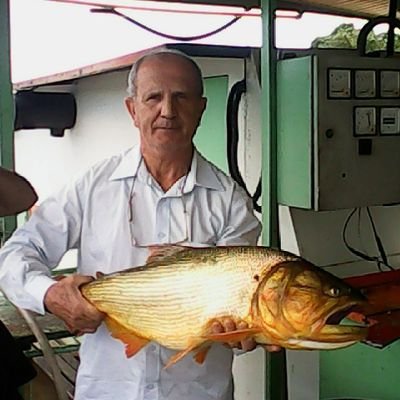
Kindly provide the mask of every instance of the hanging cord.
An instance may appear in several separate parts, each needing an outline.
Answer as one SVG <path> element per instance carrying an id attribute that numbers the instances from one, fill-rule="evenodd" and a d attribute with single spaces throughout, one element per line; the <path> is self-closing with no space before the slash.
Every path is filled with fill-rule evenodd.
<path id="1" fill-rule="evenodd" d="M 243 80 L 236 82 L 233 86 L 229 94 L 227 104 L 226 123 L 227 121 L 227 143 L 228 165 L 230 174 L 235 181 L 245 190 L 249 197 L 251 197 L 253 202 L 253 207 L 257 212 L 261 212 L 262 210 L 261 206 L 257 203 L 261 195 L 262 188 L 261 187 L 261 177 L 259 181 L 254 195 L 250 194 L 248 189 L 239 169 L 237 156 L 238 156 L 239 131 L 238 124 L 238 113 L 240 101 L 242 96 L 246 91 L 246 82 L 243 78 Z"/>
<path id="2" fill-rule="evenodd" d="M 384 247 L 382 242 L 377 232 L 375 224 L 370 211 L 369 207 L 367 207 L 366 210 L 373 230 L 375 241 L 377 245 L 382 262 L 382 264 L 388 267 L 393 270 L 393 269 L 390 265 L 389 267 L 388 261 Z"/>
<path id="3" fill-rule="evenodd" d="M 166 34 L 151 28 L 122 13 L 118 11 L 111 7 L 109 8 L 103 7 L 105 8 L 98 8 L 89 10 L 95 13 L 107 13 L 116 15 L 121 17 L 141 28 L 153 34 L 160 36 L 164 38 L 178 41 L 187 42 L 206 38 L 216 34 L 226 29 L 238 21 L 242 16 L 236 16 L 228 22 L 222 26 L 214 30 L 207 33 L 195 36 L 178 36 Z"/>
<path id="4" fill-rule="evenodd" d="M 354 208 L 349 215 L 346 220 L 343 229 L 342 234 L 342 238 L 345 245 L 350 252 L 359 257 L 365 260 L 375 262 L 379 270 L 383 272 L 382 265 L 390 269 L 390 270 L 394 270 L 394 268 L 388 264 L 388 260 L 381 240 L 377 232 L 372 216 L 368 207 L 367 206 L 367 211 L 371 225 L 373 230 L 374 236 L 380 255 L 380 257 L 374 256 L 370 256 L 367 254 L 356 249 L 350 245 L 346 237 L 347 228 L 354 214 L 358 211 L 359 221 L 361 216 L 360 209 L 358 208 Z"/>

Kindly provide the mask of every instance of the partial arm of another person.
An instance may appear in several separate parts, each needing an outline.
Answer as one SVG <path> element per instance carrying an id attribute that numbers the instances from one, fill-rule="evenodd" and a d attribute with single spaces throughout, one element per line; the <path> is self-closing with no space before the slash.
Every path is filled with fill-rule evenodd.
<path id="1" fill-rule="evenodd" d="M 6 216 L 21 212 L 31 207 L 37 200 L 37 195 L 31 184 L 26 179 L 14 172 L 0 167 L 0 216 Z"/>
<path id="2" fill-rule="evenodd" d="M 31 310 L 43 314 L 46 309 L 63 320 L 70 331 L 75 333 L 92 332 L 96 330 L 103 318 L 103 314 L 99 312 L 88 302 L 84 299 L 79 290 L 79 286 L 93 279 L 89 276 L 73 275 L 60 280 L 52 279 L 51 270 L 56 267 L 67 250 L 77 247 L 79 243 L 82 217 L 82 207 L 79 193 L 80 189 L 76 186 L 64 190 L 43 202 L 35 211 L 27 222 L 13 234 L 0 251 L 0 287 L 10 301 L 19 307 Z"/>

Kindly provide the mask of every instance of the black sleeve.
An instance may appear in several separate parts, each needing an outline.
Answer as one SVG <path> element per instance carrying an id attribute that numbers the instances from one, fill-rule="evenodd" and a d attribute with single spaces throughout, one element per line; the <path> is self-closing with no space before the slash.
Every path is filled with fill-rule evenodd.
<path id="1" fill-rule="evenodd" d="M 36 372 L 29 360 L 25 356 L 10 333 L 2 322 L 0 320 L 0 352 L 2 361 L 0 364 L 0 399 L 8 399 L 12 400 L 20 398 L 18 394 L 17 388 L 22 385 L 28 382 L 36 376 Z"/>

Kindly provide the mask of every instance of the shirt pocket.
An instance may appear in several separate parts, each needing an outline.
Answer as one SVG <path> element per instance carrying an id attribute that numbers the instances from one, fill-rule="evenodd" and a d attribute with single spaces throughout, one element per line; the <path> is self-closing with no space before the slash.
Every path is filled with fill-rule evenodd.
<path id="1" fill-rule="evenodd" d="M 219 216 L 211 215 L 207 213 L 203 215 L 196 213 L 192 214 L 189 229 L 188 241 L 192 247 L 204 247 L 215 246 L 219 239 L 220 233 L 223 229 L 223 220 Z"/>
<path id="2" fill-rule="evenodd" d="M 226 206 L 220 197 L 218 197 L 207 191 L 203 196 L 200 196 L 188 202 L 188 210 L 190 214 L 190 224 L 189 240 L 187 240 L 193 244 L 201 244 L 209 246 L 215 246 L 222 234 L 227 223 L 227 214 Z"/>

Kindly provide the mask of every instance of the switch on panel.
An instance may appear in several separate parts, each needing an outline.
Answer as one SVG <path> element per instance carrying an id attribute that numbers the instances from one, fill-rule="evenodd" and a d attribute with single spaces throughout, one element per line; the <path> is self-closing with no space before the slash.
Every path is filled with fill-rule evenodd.
<path id="1" fill-rule="evenodd" d="M 381 97 L 390 98 L 400 97 L 400 71 L 393 71 L 385 70 L 380 72 L 380 91 Z"/>
<path id="2" fill-rule="evenodd" d="M 360 98 L 371 98 L 376 96 L 376 74 L 374 70 L 355 70 L 355 97 Z"/>
<path id="3" fill-rule="evenodd" d="M 391 107 L 393 108 L 382 108 L 380 115 L 380 134 L 385 135 L 400 134 L 400 108 Z"/>
<path id="4" fill-rule="evenodd" d="M 377 131 L 376 130 L 376 111 L 375 107 L 356 107 L 354 114 L 354 132 L 356 136 L 371 135 L 375 135 Z"/>
<path id="5" fill-rule="evenodd" d="M 350 98 L 351 94 L 351 74 L 350 70 L 340 69 L 330 69 L 328 77 L 328 93 L 330 98 Z"/>

